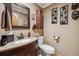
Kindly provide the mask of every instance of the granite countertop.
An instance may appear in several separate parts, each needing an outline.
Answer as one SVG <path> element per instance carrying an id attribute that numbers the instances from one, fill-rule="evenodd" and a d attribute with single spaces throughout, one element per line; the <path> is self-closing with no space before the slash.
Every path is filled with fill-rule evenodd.
<path id="1" fill-rule="evenodd" d="M 1 52 L 15 48 L 25 45 L 26 45 L 33 42 L 37 40 L 37 38 L 35 37 L 28 37 L 30 38 L 26 38 L 15 41 L 13 41 L 9 43 L 8 43 L 4 46 L 0 46 L 0 52 Z"/>

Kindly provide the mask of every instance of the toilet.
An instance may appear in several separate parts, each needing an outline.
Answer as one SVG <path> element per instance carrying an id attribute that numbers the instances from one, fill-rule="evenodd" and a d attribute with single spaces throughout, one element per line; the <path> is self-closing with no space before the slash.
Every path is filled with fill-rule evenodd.
<path id="1" fill-rule="evenodd" d="M 43 36 L 42 36 L 38 38 L 38 45 L 41 51 L 42 50 L 45 54 L 47 56 L 49 56 L 54 55 L 55 51 L 54 47 L 51 46 L 43 43 Z"/>

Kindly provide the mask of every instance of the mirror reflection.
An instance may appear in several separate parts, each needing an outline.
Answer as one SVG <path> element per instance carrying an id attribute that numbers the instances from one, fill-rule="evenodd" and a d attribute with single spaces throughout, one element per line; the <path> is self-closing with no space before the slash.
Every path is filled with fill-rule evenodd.
<path id="1" fill-rule="evenodd" d="M 26 28 L 27 27 L 28 28 L 30 22 L 29 21 L 29 8 L 28 8 L 21 4 L 17 4 L 13 3 L 12 6 L 12 26 L 14 27 L 18 27 L 16 28 L 20 27 L 24 28 L 22 27 Z"/>

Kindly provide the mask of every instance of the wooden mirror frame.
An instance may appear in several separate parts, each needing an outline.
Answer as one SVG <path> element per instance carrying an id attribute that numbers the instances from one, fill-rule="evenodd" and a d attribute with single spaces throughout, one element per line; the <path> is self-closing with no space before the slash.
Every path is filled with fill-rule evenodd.
<path id="1" fill-rule="evenodd" d="M 22 4 L 18 5 L 20 4 L 15 3 L 13 4 L 17 4 L 16 5 L 28 10 L 28 26 L 13 26 L 12 23 L 12 18 L 11 20 L 12 29 L 14 30 L 23 29 L 30 29 L 30 8 L 27 7 Z M 10 16 L 12 17 L 12 15 Z"/>

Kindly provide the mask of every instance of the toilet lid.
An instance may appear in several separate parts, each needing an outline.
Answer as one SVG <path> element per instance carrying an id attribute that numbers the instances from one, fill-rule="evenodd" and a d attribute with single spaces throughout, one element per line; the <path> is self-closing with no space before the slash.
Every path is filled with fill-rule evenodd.
<path id="1" fill-rule="evenodd" d="M 41 49 L 46 52 L 52 52 L 53 53 L 55 49 L 52 47 L 48 45 L 45 44 L 41 46 Z"/>

